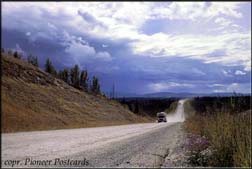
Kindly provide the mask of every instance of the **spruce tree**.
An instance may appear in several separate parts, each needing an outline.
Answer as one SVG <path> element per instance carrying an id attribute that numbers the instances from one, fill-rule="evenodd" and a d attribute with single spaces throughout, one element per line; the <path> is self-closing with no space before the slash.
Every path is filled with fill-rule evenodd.
<path id="1" fill-rule="evenodd" d="M 87 70 L 83 70 L 81 71 L 80 80 L 80 84 L 82 88 L 86 91 L 88 90 L 88 74 Z"/>
<path id="2" fill-rule="evenodd" d="M 38 61 L 37 57 L 32 55 L 31 53 L 27 58 L 28 63 L 30 63 L 35 66 L 38 67 L 39 65 L 38 66 Z"/>
<path id="3" fill-rule="evenodd" d="M 53 75 L 57 75 L 57 73 L 52 63 L 49 58 L 47 58 L 45 66 L 45 71 Z"/>
<path id="4" fill-rule="evenodd" d="M 69 73 L 68 69 L 64 68 L 66 69 L 63 69 L 63 71 L 59 71 L 58 75 L 60 76 L 58 77 L 67 83 L 69 82 Z"/>
<path id="5" fill-rule="evenodd" d="M 71 83 L 74 87 L 79 88 L 80 86 L 80 80 L 79 73 L 80 75 L 79 70 L 79 68 L 77 64 L 71 69 L 70 75 L 71 81 Z"/>
<path id="6" fill-rule="evenodd" d="M 91 89 L 92 93 L 96 94 L 100 94 L 100 86 L 99 81 L 97 77 L 93 76 L 92 85 Z"/>
<path id="7" fill-rule="evenodd" d="M 21 59 L 21 56 L 16 50 L 13 55 L 15 58 L 20 59 Z"/>

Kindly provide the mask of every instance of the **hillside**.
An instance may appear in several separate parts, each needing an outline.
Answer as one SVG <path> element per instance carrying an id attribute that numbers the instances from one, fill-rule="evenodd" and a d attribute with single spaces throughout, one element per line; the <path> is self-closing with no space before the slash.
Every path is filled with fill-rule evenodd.
<path id="1" fill-rule="evenodd" d="M 1 54 L 2 70 L 1 101 L 2 107 L 2 132 L 9 132 L 56 129 L 68 128 L 91 127 L 126 124 L 133 123 L 146 122 L 150 121 L 150 118 L 139 116 L 134 114 L 117 102 L 108 99 L 102 96 L 95 96 L 76 89 L 59 79 L 55 78 L 51 75 L 32 65 L 22 60 Z"/>

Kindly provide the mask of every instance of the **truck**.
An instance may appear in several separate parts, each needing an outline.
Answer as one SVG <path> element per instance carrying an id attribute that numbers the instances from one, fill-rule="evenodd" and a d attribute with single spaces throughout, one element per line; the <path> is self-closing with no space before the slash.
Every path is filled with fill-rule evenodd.
<path id="1" fill-rule="evenodd" d="M 158 123 L 163 122 L 167 122 L 166 117 L 166 113 L 164 112 L 160 112 L 158 113 L 157 114 L 157 121 Z"/>

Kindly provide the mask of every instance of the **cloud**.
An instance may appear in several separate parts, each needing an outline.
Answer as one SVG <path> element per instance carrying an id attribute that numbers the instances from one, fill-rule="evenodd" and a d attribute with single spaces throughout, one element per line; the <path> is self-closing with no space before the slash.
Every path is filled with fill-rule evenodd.
<path id="1" fill-rule="evenodd" d="M 17 21 L 23 20 L 21 17 L 25 15 L 27 20 L 28 19 L 35 22 L 37 20 L 43 21 L 46 14 L 48 20 L 58 19 L 58 20 L 55 26 L 67 27 L 79 32 L 92 34 L 98 36 L 104 36 L 108 37 L 113 34 L 117 36 L 112 38 L 120 38 L 121 30 L 117 28 L 124 28 L 123 32 L 127 32 L 124 37 L 131 38 L 126 35 L 131 32 L 138 34 L 139 28 L 148 20 L 154 20 L 162 18 L 173 20 L 191 20 L 202 19 L 203 22 L 207 18 L 213 18 L 222 15 L 230 17 L 239 18 L 243 15 L 238 11 L 241 4 L 245 2 L 226 2 L 222 3 L 208 2 L 174 2 L 170 3 L 164 2 L 135 2 L 131 3 L 127 2 L 91 2 L 93 3 L 79 2 L 69 3 L 65 2 L 57 3 L 53 2 L 23 3 L 4 2 L 3 5 L 3 14 L 9 16 L 13 16 L 13 14 L 21 14 L 12 20 Z M 35 28 L 41 28 L 41 25 L 45 22 L 41 22 L 37 25 L 28 25 Z M 25 8 L 32 9 L 33 15 L 23 10 Z M 6 20 L 10 24 L 5 26 L 15 26 L 14 24 Z M 64 17 L 63 21 L 57 17 Z M 85 27 L 87 29 L 81 29 L 81 27 Z M 30 23 L 25 21 L 27 25 Z"/>
<path id="2" fill-rule="evenodd" d="M 31 32 L 27 32 L 26 35 L 26 36 L 30 36 L 31 34 Z"/>
<path id="3" fill-rule="evenodd" d="M 194 86 L 193 84 L 182 83 L 168 82 L 162 82 L 158 83 L 152 83 L 147 86 L 151 89 L 151 90 L 155 92 L 166 91 L 167 89 L 178 88 L 188 88 L 188 87 L 190 88 Z"/>
<path id="4" fill-rule="evenodd" d="M 102 44 L 102 45 L 103 48 L 107 48 L 109 46 L 105 44 Z"/>
<path id="5" fill-rule="evenodd" d="M 232 22 L 224 18 L 220 17 L 215 19 L 215 23 L 220 24 L 222 26 L 229 26 Z"/>
<path id="6" fill-rule="evenodd" d="M 211 87 L 223 87 L 225 85 L 223 84 L 212 84 L 207 86 Z"/>
<path id="7" fill-rule="evenodd" d="M 72 56 L 75 61 L 78 62 L 81 60 L 86 61 L 89 59 L 96 59 L 106 61 L 111 61 L 112 59 L 111 55 L 106 51 L 103 51 L 97 52 L 94 47 L 90 46 L 87 42 L 80 38 L 74 39 L 76 40 L 69 38 L 71 39 L 68 44 L 67 42 L 67 47 L 65 48 L 65 52 Z"/>
<path id="8" fill-rule="evenodd" d="M 235 73 L 235 75 L 245 75 L 246 73 L 240 70 L 236 70 Z"/>
<path id="9" fill-rule="evenodd" d="M 96 17 L 94 17 L 88 13 L 86 12 L 82 12 L 79 10 L 78 9 L 78 14 L 83 17 L 84 20 L 88 22 L 95 23 L 99 22 L 94 18 Z"/>
<path id="10" fill-rule="evenodd" d="M 226 71 L 227 70 L 222 70 L 222 72 L 225 76 L 230 77 L 234 76 L 232 75 L 230 70 Z"/>
<path id="11" fill-rule="evenodd" d="M 251 71 L 251 63 L 247 62 L 247 64 L 244 69 L 244 71 Z"/>
<path id="12" fill-rule="evenodd" d="M 206 73 L 199 69 L 195 68 L 193 68 L 192 71 L 194 73 L 202 76 L 205 75 L 206 75 Z"/>
<path id="13" fill-rule="evenodd" d="M 189 19 L 194 20 L 200 18 L 212 18 L 217 16 L 222 15 L 238 18 L 242 17 L 242 15 L 238 10 L 239 6 L 243 3 L 235 2 L 228 2 L 220 3 L 212 2 L 208 3 L 204 2 L 196 2 L 198 3 L 192 2 L 173 2 L 167 5 L 161 5 L 153 9 L 153 14 L 152 12 L 153 17 L 158 18 L 168 18 L 172 20 L 175 19 L 185 19 L 185 20 Z"/>
<path id="14" fill-rule="evenodd" d="M 234 25 L 230 20 L 224 17 L 240 19 L 243 15 L 239 10 L 241 5 L 246 3 L 244 2 L 177 2 L 168 3 L 160 2 L 136 2 L 132 3 L 126 2 L 95 2 L 89 3 L 83 2 L 69 3 L 41 3 L 3 2 L 3 25 L 8 27 L 17 28 L 22 28 L 26 30 L 30 28 L 36 29 L 34 34 L 31 38 L 32 42 L 39 38 L 52 38 L 58 34 L 59 27 L 63 30 L 71 31 L 71 34 L 87 34 L 91 36 L 110 39 L 113 40 L 128 39 L 128 43 L 134 54 L 155 57 L 188 57 L 192 59 L 199 59 L 207 63 L 212 63 L 217 62 L 222 64 L 231 66 L 238 65 L 243 65 L 245 70 L 249 71 L 251 66 L 250 62 L 251 54 L 251 32 L 244 32 L 240 33 L 234 32 L 227 32 L 223 34 L 212 35 L 206 34 L 202 35 L 188 34 L 172 34 L 160 32 L 152 35 L 147 35 L 143 32 L 140 32 L 141 26 L 148 20 L 154 20 L 162 18 L 167 18 L 171 20 L 191 20 L 197 25 L 197 21 L 208 22 L 212 22 L 219 25 L 220 27 Z M 225 49 L 225 54 L 218 53 L 215 58 L 209 57 L 209 54 Z M 22 9 L 32 9 L 33 15 L 31 15 Z M 16 24 L 24 22 L 21 27 Z M 46 31 L 42 33 L 41 29 Z M 6 20 L 7 16 L 10 19 Z"/>
<path id="15" fill-rule="evenodd" d="M 226 90 L 222 90 L 216 89 L 212 91 L 215 93 L 224 93 L 225 91 Z"/>
<path id="16" fill-rule="evenodd" d="M 239 90 L 239 84 L 237 83 L 233 83 L 229 85 L 228 84 L 226 91 L 229 92 L 233 92 Z"/>
<path id="17" fill-rule="evenodd" d="M 94 53 L 96 53 L 94 48 L 88 45 L 83 44 L 75 42 L 72 42 L 69 47 L 68 47 L 64 50 L 68 53 L 69 53 L 74 56 L 84 56 L 82 57 L 88 56 L 92 56 L 96 54 Z"/>
<path id="18" fill-rule="evenodd" d="M 107 52 L 105 51 L 101 52 L 98 52 L 95 56 L 96 58 L 101 59 L 107 61 L 111 61 L 112 59 L 111 55 Z"/>
<path id="19" fill-rule="evenodd" d="M 251 67 L 250 61 L 251 55 L 251 47 L 250 49 L 251 41 L 251 33 L 238 33 L 219 35 L 215 36 L 203 35 L 169 35 L 162 33 L 157 33 L 150 36 L 143 35 L 140 39 L 135 41 L 130 44 L 132 48 L 134 53 L 140 55 L 148 55 L 152 57 L 187 57 L 193 59 L 198 59 L 203 61 L 206 63 L 211 63 L 218 62 L 224 65 L 232 66 L 237 65 L 242 65 L 245 67 Z M 209 54 L 219 50 L 223 50 L 224 48 L 226 52 L 223 56 L 222 53 L 217 54 L 213 59 Z"/>
<path id="20" fill-rule="evenodd" d="M 239 6 L 243 3 L 237 2 L 226 2 L 220 3 L 216 2 L 212 2 L 210 6 L 206 12 L 206 16 L 211 17 L 217 16 L 220 15 L 224 15 L 237 18 L 241 18 L 242 17 L 242 13 L 238 12 L 238 10 Z"/>
<path id="21" fill-rule="evenodd" d="M 245 84 L 237 83 L 229 83 L 231 84 L 226 84 L 222 86 L 215 86 L 219 88 L 217 89 L 211 90 L 214 92 L 232 92 L 245 93 L 249 93 L 249 92 L 251 89 L 251 84 L 249 83 L 243 83 Z"/>
<path id="22" fill-rule="evenodd" d="M 172 20 L 175 19 L 185 19 L 185 20 L 189 19 L 194 20 L 199 17 L 200 17 L 204 16 L 202 15 L 205 8 L 206 3 L 202 2 L 197 3 L 189 2 L 172 2 L 171 4 L 166 6 L 162 6 L 154 8 L 153 12 L 152 16 L 153 15 L 157 18 L 168 18 Z"/>
<path id="23" fill-rule="evenodd" d="M 247 2 L 2 2 L 2 28 L 13 31 L 10 36 L 2 40 L 6 46 L 18 44 L 23 47 L 27 46 L 34 47 L 36 51 L 43 48 L 44 55 L 57 56 L 58 65 L 62 62 L 68 63 L 72 61 L 90 65 L 91 69 L 98 70 L 108 69 L 114 65 L 120 66 L 120 72 L 126 76 L 132 76 L 136 79 L 140 79 L 139 86 L 144 82 L 148 84 L 153 83 L 153 88 L 165 90 L 179 88 L 178 84 L 193 84 L 203 80 L 208 82 L 200 87 L 205 88 L 212 84 L 219 84 L 235 82 L 248 81 L 248 76 L 251 71 L 251 26 L 250 19 L 251 3 Z M 24 45 L 20 42 L 19 38 L 14 36 L 14 31 L 21 32 L 27 39 L 23 41 Z M 153 29 L 150 35 L 143 27 L 149 24 L 145 23 L 150 23 L 155 26 L 147 28 Z M 243 76 L 235 76 L 236 70 L 240 70 L 239 75 L 247 73 Z M 180 83 L 181 79 L 190 81 Z M 30 51 L 28 47 L 23 49 Z"/>
<path id="24" fill-rule="evenodd" d="M 98 26 L 102 28 L 103 29 L 107 29 L 107 28 L 103 22 L 101 21 L 99 21 L 93 16 L 87 12 L 83 12 L 79 10 L 78 11 L 78 15 L 80 15 L 87 23 L 92 25 L 93 29 Z"/>
<path id="25" fill-rule="evenodd" d="M 224 17 L 220 17 L 216 18 L 214 22 L 219 25 L 221 26 L 216 29 L 217 30 L 224 30 L 223 32 L 225 33 L 226 30 L 224 29 L 229 28 L 233 28 L 233 30 L 235 33 L 237 29 L 235 28 L 241 28 L 239 25 L 235 24 L 229 19 L 223 18 Z"/>
<path id="26" fill-rule="evenodd" d="M 241 83 L 232 83 L 228 85 L 226 89 L 226 92 L 233 92 L 246 93 L 250 93 L 251 89 L 251 83 L 239 84 Z"/>

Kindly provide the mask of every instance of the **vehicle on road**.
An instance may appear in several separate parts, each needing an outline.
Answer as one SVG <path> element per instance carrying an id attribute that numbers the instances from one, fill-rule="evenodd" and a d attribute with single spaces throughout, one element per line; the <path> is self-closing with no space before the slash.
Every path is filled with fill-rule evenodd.
<path id="1" fill-rule="evenodd" d="M 158 123 L 163 122 L 167 122 L 166 117 L 166 113 L 162 112 L 158 112 L 160 113 L 157 113 L 157 121 Z"/>

